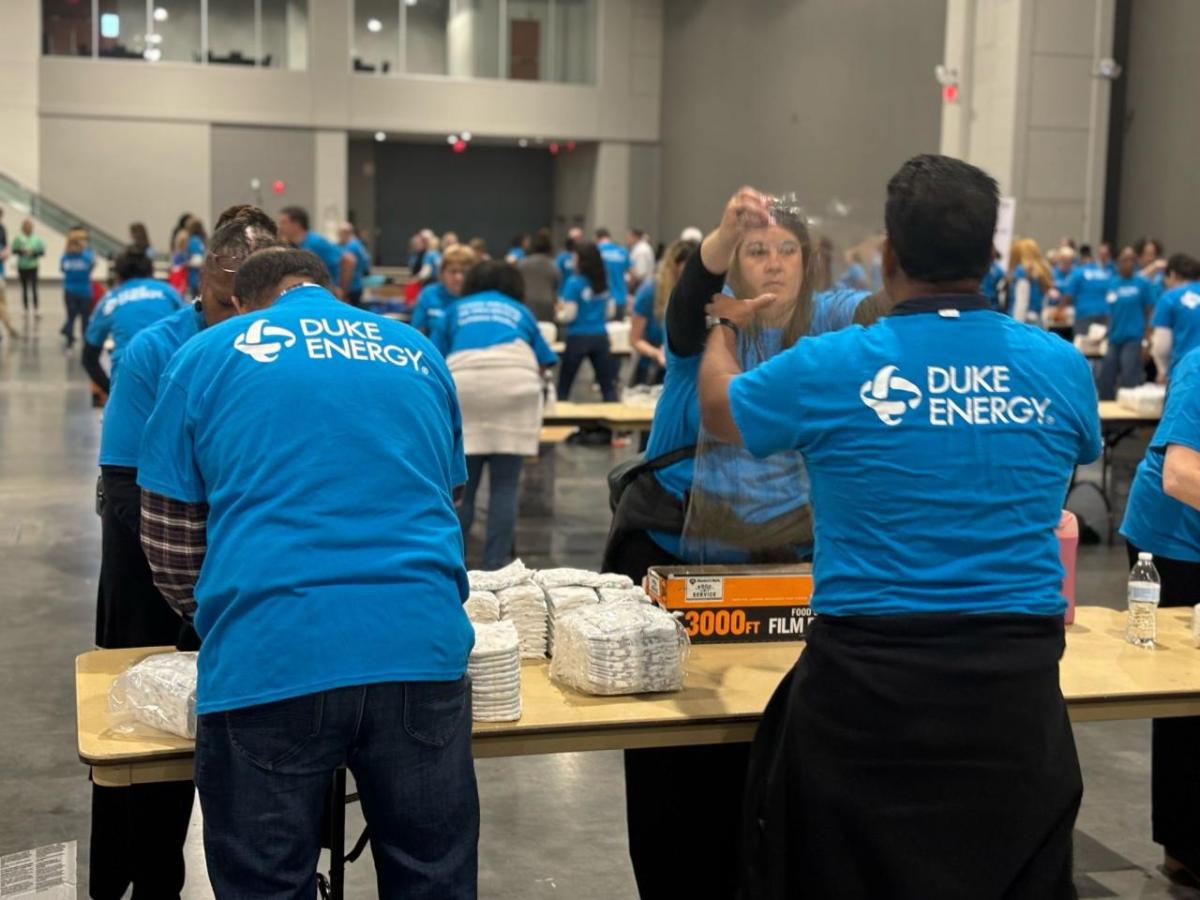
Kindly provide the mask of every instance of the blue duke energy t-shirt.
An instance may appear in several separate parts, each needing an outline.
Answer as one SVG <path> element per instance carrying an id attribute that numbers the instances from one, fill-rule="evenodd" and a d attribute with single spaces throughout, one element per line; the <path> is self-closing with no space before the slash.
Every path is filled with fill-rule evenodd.
<path id="1" fill-rule="evenodd" d="M 335 286 L 339 286 L 341 282 L 340 268 L 342 256 L 345 251 L 342 247 L 314 231 L 309 230 L 299 245 L 300 249 L 308 250 L 318 256 L 325 264 L 330 276 L 331 281 Z"/>
<path id="2" fill-rule="evenodd" d="M 610 241 L 605 241 L 597 245 L 606 271 L 608 286 L 614 302 L 618 307 L 624 306 L 627 298 L 625 276 L 630 267 L 630 258 L 626 249 Z"/>
<path id="3" fill-rule="evenodd" d="M 1128 278 L 1113 277 L 1107 298 L 1110 318 L 1108 336 L 1110 343 L 1123 343 L 1142 340 L 1145 334 L 1145 312 L 1155 306 L 1155 292 L 1151 283 L 1137 275 Z"/>
<path id="4" fill-rule="evenodd" d="M 85 337 L 87 344 L 101 348 L 108 337 L 112 336 L 115 346 L 111 356 L 112 371 L 114 378 L 126 347 L 138 332 L 177 311 L 183 306 L 184 301 L 175 289 L 164 282 L 151 278 L 129 280 L 110 291 L 97 305 L 89 322 Z"/>
<path id="5" fill-rule="evenodd" d="M 1120 532 L 1129 542 L 1140 550 L 1170 559 L 1200 563 L 1200 511 L 1169 496 L 1163 491 L 1163 467 L 1168 446 L 1175 444 L 1200 452 L 1200 349 L 1187 354 L 1174 368 L 1163 417 L 1137 470 L 1127 504 L 1125 516 Z M 1199 596 L 1200 586 L 1194 586 Z"/>
<path id="6" fill-rule="evenodd" d="M 1108 270 L 1094 263 L 1075 267 L 1062 292 L 1073 298 L 1077 316 L 1103 316 L 1108 314 L 1107 296 L 1112 276 Z"/>
<path id="7" fill-rule="evenodd" d="M 446 359 L 453 353 L 461 351 L 478 350 L 522 341 L 530 346 L 539 366 L 551 366 L 558 362 L 558 358 L 543 337 L 529 308 L 515 299 L 496 291 L 487 291 L 461 298 L 449 307 L 433 332 L 432 341 Z"/>
<path id="8" fill-rule="evenodd" d="M 1200 281 L 1179 286 L 1162 294 L 1158 299 L 1152 321 L 1153 327 L 1165 327 L 1172 330 L 1172 368 L 1195 348 L 1200 347 Z"/>
<path id="9" fill-rule="evenodd" d="M 1062 614 L 1062 570 L 1054 531 L 1074 465 L 1095 460 L 1101 449 L 1097 399 L 1088 362 L 1068 342 L 988 309 L 888 316 L 870 328 L 856 327 L 802 342 L 733 381 L 729 394 L 733 415 L 748 449 L 757 456 L 798 448 L 805 454 L 811 486 L 815 531 L 813 609 L 822 614 L 857 615 L 946 612 Z"/>
<path id="10" fill-rule="evenodd" d="M 111 392 L 105 408 L 98 464 L 137 468 L 143 431 L 153 410 L 160 379 L 169 362 L 177 350 L 204 327 L 203 315 L 190 305 L 140 331 L 123 352 L 119 377 L 114 377 Z"/>
<path id="11" fill-rule="evenodd" d="M 463 675 L 474 634 L 461 606 L 468 589 L 453 489 L 466 481 L 460 413 L 450 373 L 430 342 L 410 327 L 340 303 L 322 287 L 304 286 L 285 293 L 273 306 L 209 328 L 182 347 L 165 372 L 139 458 L 139 485 L 182 502 L 208 503 L 207 552 L 196 588 L 195 626 L 204 640 L 199 661 L 198 712 L 208 713 L 256 705 L 338 687 L 392 681 L 456 680 Z"/>
<path id="12" fill-rule="evenodd" d="M 608 291 L 597 293 L 592 289 L 587 279 L 581 275 L 575 275 L 569 278 L 562 290 L 561 299 L 566 302 L 575 303 L 577 307 L 576 318 L 566 325 L 567 336 L 586 335 L 602 335 L 607 333 L 606 326 L 608 303 L 613 295 Z"/>

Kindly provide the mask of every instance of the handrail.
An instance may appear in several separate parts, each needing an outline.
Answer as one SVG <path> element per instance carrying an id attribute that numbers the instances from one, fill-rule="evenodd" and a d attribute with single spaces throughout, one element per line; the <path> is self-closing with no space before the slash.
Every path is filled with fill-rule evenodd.
<path id="1" fill-rule="evenodd" d="M 4 173 L 0 173 L 0 199 L 28 211 L 28 215 L 65 234 L 72 228 L 81 227 L 88 229 L 91 246 L 100 255 L 112 258 L 124 250 L 126 243 L 18 182 Z"/>

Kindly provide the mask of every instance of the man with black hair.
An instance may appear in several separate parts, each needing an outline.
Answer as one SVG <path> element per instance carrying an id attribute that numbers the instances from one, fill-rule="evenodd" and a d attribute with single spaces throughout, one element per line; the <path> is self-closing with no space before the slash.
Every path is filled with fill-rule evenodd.
<path id="1" fill-rule="evenodd" d="M 1157 300 L 1151 323 L 1152 327 L 1151 348 L 1158 372 L 1159 383 L 1165 383 L 1173 367 L 1192 350 L 1200 346 L 1200 262 L 1185 253 L 1175 253 L 1167 262 L 1164 280 L 1165 291 Z"/>
<path id="2" fill-rule="evenodd" d="M 289 206 L 281 210 L 278 217 L 278 232 L 280 238 L 298 248 L 315 253 L 327 265 L 334 295 L 348 303 L 351 295 L 358 261 L 353 252 L 338 245 L 310 228 L 310 220 L 307 210 L 297 206 Z"/>
<path id="3" fill-rule="evenodd" d="M 177 291 L 165 282 L 154 279 L 153 263 L 142 250 L 130 247 L 117 257 L 113 264 L 115 287 L 99 301 L 86 328 L 82 364 L 94 383 L 107 395 L 125 348 L 137 333 L 183 307 L 184 301 Z M 111 337 L 114 343 L 110 363 L 110 372 L 105 372 L 100 362 L 105 343 Z"/>
<path id="4" fill-rule="evenodd" d="M 139 332 L 125 348 L 106 408 L 100 447 L 102 552 L 97 604 L 96 645 L 105 648 L 175 645 L 182 649 L 195 650 L 199 643 L 190 626 L 183 627 L 156 587 L 140 543 L 140 491 L 137 484 L 139 447 L 163 372 L 174 353 L 198 332 L 235 314 L 231 296 L 234 273 L 249 253 L 276 241 L 274 220 L 257 207 L 239 205 L 227 209 L 217 222 L 201 272 L 201 299 Z M 116 788 L 93 787 L 90 882 L 90 896 L 96 900 L 114 900 L 123 896 L 132 883 L 136 896 L 177 898 L 185 879 L 183 848 L 195 795 L 191 781 Z"/>
<path id="5" fill-rule="evenodd" d="M 217 897 L 314 897 L 323 805 L 337 767 L 349 767 L 361 792 L 381 897 L 473 900 L 477 892 L 478 797 L 471 752 L 471 690 L 465 669 L 474 634 L 462 607 L 469 590 L 453 493 L 467 481 L 460 410 L 450 372 L 431 342 L 408 326 L 338 302 L 315 278 L 321 267 L 311 253 L 291 250 L 255 253 L 239 270 L 232 292 L 244 315 L 206 330 L 178 351 L 164 374 L 139 457 L 143 546 L 162 594 L 205 640 L 198 664 L 196 767 L 209 875 Z M 313 648 L 331 641 L 344 652 L 314 653 Z"/>
<path id="6" fill-rule="evenodd" d="M 803 656 L 777 689 L 755 738 L 745 805 L 743 896 L 750 898 L 810 896 L 848 898 L 1073 897 L 1070 841 L 1083 786 L 1057 670 L 1064 642 L 1062 575 L 1055 529 L 1074 466 L 1095 460 L 1101 449 L 1097 399 L 1087 361 L 1067 342 L 990 309 L 978 286 L 989 265 L 998 203 L 997 183 L 974 165 L 928 154 L 910 159 L 888 182 L 882 266 L 887 293 L 896 305 L 878 323 L 806 339 L 746 374 L 739 371 L 734 339 L 750 313 L 775 299 L 715 297 L 710 311 L 720 322 L 709 335 L 699 385 L 703 422 L 709 432 L 761 456 L 799 449 L 808 465 L 815 524 L 813 623 Z"/>

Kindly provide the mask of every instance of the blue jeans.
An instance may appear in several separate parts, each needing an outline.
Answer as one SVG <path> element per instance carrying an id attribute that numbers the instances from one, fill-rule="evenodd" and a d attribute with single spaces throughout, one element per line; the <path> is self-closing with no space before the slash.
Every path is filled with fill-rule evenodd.
<path id="1" fill-rule="evenodd" d="M 477 897 L 478 796 L 471 749 L 471 708 L 469 679 L 447 682 L 393 682 L 337 689 L 199 718 L 194 771 L 204 817 L 204 844 L 208 870 L 216 898 L 311 899 L 317 895 L 316 870 L 321 842 L 322 810 L 336 768 L 346 766 L 354 774 L 369 828 L 379 897 L 412 900 Z"/>
<path id="2" fill-rule="evenodd" d="M 523 462 L 523 456 L 512 454 L 467 455 L 468 480 L 458 510 L 464 545 L 474 521 L 476 494 L 481 483 L 485 464 L 489 470 L 489 497 L 483 565 L 486 570 L 500 569 L 511 560 L 514 548 L 516 522 L 518 511 L 518 488 Z"/>
<path id="3" fill-rule="evenodd" d="M 1141 353 L 1141 339 L 1117 343 L 1109 342 L 1107 352 L 1101 363 L 1099 382 L 1099 400 L 1115 400 L 1117 387 L 1136 387 L 1145 382 L 1145 373 Z"/>
<path id="4" fill-rule="evenodd" d="M 585 358 L 590 360 L 605 402 L 614 402 L 618 399 L 615 387 L 616 369 L 611 352 L 611 347 L 608 335 L 604 334 L 568 335 L 561 361 L 557 395 L 559 400 L 567 401 L 580 367 Z"/>
<path id="5" fill-rule="evenodd" d="M 64 293 L 64 302 L 67 316 L 61 332 L 66 339 L 68 348 L 72 347 L 75 341 L 74 325 L 77 318 L 81 321 L 80 330 L 80 338 L 84 337 L 89 322 L 92 298 L 88 296 L 69 293 Z"/>

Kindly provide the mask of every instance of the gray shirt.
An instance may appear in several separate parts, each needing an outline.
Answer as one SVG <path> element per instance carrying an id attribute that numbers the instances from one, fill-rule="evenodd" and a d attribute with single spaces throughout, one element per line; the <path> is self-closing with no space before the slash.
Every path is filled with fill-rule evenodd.
<path id="1" fill-rule="evenodd" d="M 533 254 L 519 261 L 517 267 L 524 280 L 525 290 L 525 303 L 531 310 L 538 321 L 555 322 L 554 305 L 558 295 L 560 273 L 552 258 L 544 254 Z"/>

